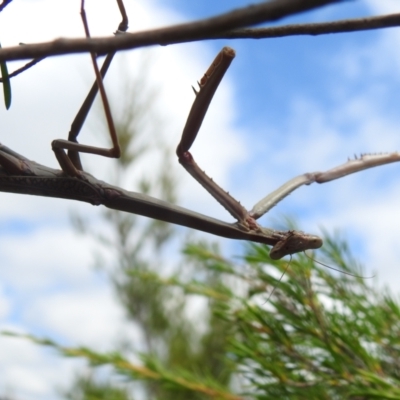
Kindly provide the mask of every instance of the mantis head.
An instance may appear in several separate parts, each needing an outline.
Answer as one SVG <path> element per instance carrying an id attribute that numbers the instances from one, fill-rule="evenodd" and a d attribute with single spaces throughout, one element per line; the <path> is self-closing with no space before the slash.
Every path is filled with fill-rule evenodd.
<path id="1" fill-rule="evenodd" d="M 304 232 L 296 231 L 288 231 L 286 237 L 276 243 L 272 248 L 270 252 L 270 256 L 272 260 L 277 260 L 287 255 L 289 255 L 307 250 L 320 248 L 322 246 L 323 242 L 321 238 L 315 235 L 305 234 Z"/>

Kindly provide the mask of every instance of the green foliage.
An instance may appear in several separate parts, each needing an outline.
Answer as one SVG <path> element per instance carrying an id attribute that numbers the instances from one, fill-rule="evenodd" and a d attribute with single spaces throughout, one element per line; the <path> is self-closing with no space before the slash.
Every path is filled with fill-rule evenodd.
<path id="1" fill-rule="evenodd" d="M 369 285 L 369 280 L 356 276 L 334 273 L 303 255 L 294 257 L 283 279 L 279 282 L 279 276 L 287 269 L 287 261 L 271 261 L 264 246 L 251 245 L 244 257 L 251 269 L 252 278 L 248 280 L 248 292 L 239 305 L 221 314 L 232 325 L 231 350 L 240 371 L 247 380 L 249 393 L 256 399 L 323 399 L 365 399 L 370 398 L 389 399 L 400 398 L 400 373 L 398 361 L 400 357 L 400 308 L 398 302 L 387 292 L 381 293 Z M 327 237 L 323 251 L 325 262 L 348 273 L 360 275 L 362 271 L 351 257 L 344 242 Z M 265 305 L 266 297 L 275 288 Z"/>
<path id="2" fill-rule="evenodd" d="M 66 357 L 85 357 L 93 368 L 106 365 L 113 367 L 115 372 L 124 377 L 126 382 L 138 380 L 155 381 L 164 388 L 167 399 L 171 393 L 190 395 L 190 398 L 211 398 L 231 400 L 240 400 L 240 397 L 231 393 L 215 379 L 210 376 L 196 374 L 180 368 L 166 368 L 157 358 L 147 355 L 141 355 L 143 365 L 138 365 L 130 361 L 119 352 L 107 353 L 100 353 L 86 347 L 66 348 L 49 339 L 40 338 L 30 335 L 24 335 L 3 331 L 3 335 L 26 338 L 38 344 L 55 348 Z M 108 382 L 97 381 L 90 376 L 88 377 L 78 377 L 72 390 L 66 393 L 66 397 L 73 400 L 84 399 L 90 400 L 99 399 L 132 399 L 127 389 L 114 386 Z M 106 397 L 114 395 L 119 397 Z"/>
<path id="3" fill-rule="evenodd" d="M 127 389 L 123 387 L 118 387 L 114 382 L 97 380 L 93 375 L 89 373 L 90 374 L 77 376 L 75 380 L 74 387 L 68 392 L 64 394 L 67 400 L 133 400 L 133 398 Z"/>
<path id="4" fill-rule="evenodd" d="M 327 264 L 354 276 L 332 271 L 301 254 L 290 261 L 269 259 L 267 247 L 260 245 L 248 245 L 237 263 L 224 258 L 216 247 L 203 243 L 187 245 L 185 249 L 186 259 L 185 267 L 195 266 L 197 273 L 164 277 L 155 272 L 139 272 L 133 269 L 129 272 L 141 285 L 153 284 L 157 295 L 163 290 L 168 292 L 170 297 L 184 298 L 183 303 L 202 298 L 208 299 L 202 306 L 206 311 L 200 323 L 204 325 L 203 334 L 190 329 L 190 321 L 181 314 L 171 317 L 171 326 L 163 325 L 167 330 L 163 343 L 164 351 L 158 354 L 153 350 L 141 355 L 142 364 L 135 364 L 122 352 L 99 354 L 95 349 L 79 348 L 65 348 L 49 340 L 33 338 L 36 342 L 58 348 L 65 356 L 84 357 L 94 366 L 111 365 L 116 374 L 124 377 L 126 383 L 138 381 L 147 382 L 149 398 L 234 399 L 252 398 L 257 399 L 400 399 L 400 304 L 388 291 L 373 289 L 372 281 L 359 276 L 363 271 L 352 258 L 345 243 L 336 238 L 326 237 L 321 255 Z M 190 336 L 178 335 L 180 323 L 186 327 L 182 330 Z"/>

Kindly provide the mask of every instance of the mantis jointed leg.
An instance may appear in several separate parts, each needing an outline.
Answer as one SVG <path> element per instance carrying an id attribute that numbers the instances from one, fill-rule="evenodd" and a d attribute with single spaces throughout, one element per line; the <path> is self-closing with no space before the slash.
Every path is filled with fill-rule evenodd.
<path id="1" fill-rule="evenodd" d="M 251 232 L 251 231 L 268 235 L 277 239 L 277 241 L 270 253 L 271 258 L 277 259 L 289 254 L 295 253 L 310 249 L 315 249 L 322 246 L 322 240 L 317 236 L 295 231 L 284 232 L 280 232 L 267 229 L 261 227 L 244 207 L 228 193 L 221 188 L 199 168 L 189 150 L 196 137 L 213 96 L 224 75 L 235 56 L 234 50 L 228 47 L 224 47 L 215 59 L 199 83 L 200 89 L 196 94 L 196 98 L 193 104 L 183 131 L 181 140 L 177 148 L 177 155 L 181 164 L 220 204 L 224 206 L 231 215 L 238 220 L 237 224 L 242 229 Z"/>
<path id="2" fill-rule="evenodd" d="M 69 175 L 78 177 L 83 169 L 80 161 L 79 152 L 101 155 L 106 157 L 119 158 L 120 154 L 120 149 L 116 132 L 111 114 L 110 108 L 103 84 L 103 79 L 110 65 L 115 53 L 108 54 L 100 72 L 98 68 L 95 54 L 91 53 L 92 61 L 96 76 L 96 80 L 88 94 L 71 127 L 68 140 L 54 140 L 52 143 L 52 148 L 63 171 Z M 110 149 L 99 148 L 86 145 L 82 145 L 77 142 L 77 137 L 92 105 L 98 90 L 100 91 L 109 130 L 112 141 L 113 147 Z M 124 5 L 122 0 L 117 0 L 118 7 L 122 16 L 122 20 L 116 33 L 121 33 L 126 31 L 128 27 L 128 20 Z M 86 36 L 90 37 L 84 6 L 84 0 L 81 0 L 81 14 Z M 68 149 L 68 155 L 64 152 Z"/>
<path id="3" fill-rule="evenodd" d="M 324 172 L 307 173 L 296 177 L 290 180 L 258 202 L 249 213 L 253 218 L 257 219 L 267 212 L 292 192 L 303 185 L 309 185 L 315 182 L 320 184 L 341 178 L 350 174 L 374 167 L 400 161 L 400 153 L 396 152 L 391 153 L 375 154 L 363 154 L 359 157 L 349 161 L 339 166 Z"/>

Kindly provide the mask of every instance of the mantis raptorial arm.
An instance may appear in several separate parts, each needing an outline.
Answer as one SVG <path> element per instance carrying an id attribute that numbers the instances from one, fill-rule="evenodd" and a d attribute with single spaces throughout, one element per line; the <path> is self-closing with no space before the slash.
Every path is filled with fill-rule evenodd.
<path id="1" fill-rule="evenodd" d="M 349 161 L 339 166 L 324 172 L 307 173 L 296 177 L 290 180 L 258 202 L 249 213 L 256 220 L 267 212 L 292 192 L 303 185 L 309 185 L 315 182 L 320 184 L 341 178 L 347 175 L 374 167 L 400 161 L 400 152 L 395 152 L 391 153 L 371 154 L 363 154 L 359 157 Z"/>
<path id="2" fill-rule="evenodd" d="M 235 51 L 228 47 L 224 47 L 215 59 L 199 83 L 200 88 L 199 93 L 195 91 L 196 97 L 191 109 L 184 128 L 181 139 L 176 151 L 179 161 L 186 170 L 222 205 L 229 211 L 231 215 L 241 223 L 245 223 L 247 216 L 247 211 L 240 205 L 241 204 L 221 188 L 198 167 L 189 151 L 196 137 L 212 99 L 225 73 L 229 67 L 235 55 Z"/>
<path id="3" fill-rule="evenodd" d="M 250 232 L 265 232 L 265 228 L 258 225 L 256 220 L 296 189 L 303 185 L 308 185 L 314 182 L 323 183 L 372 167 L 400 161 L 400 153 L 363 155 L 355 160 L 350 160 L 344 164 L 325 172 L 317 172 L 304 174 L 290 180 L 256 204 L 251 211 L 247 211 L 241 204 L 219 186 L 199 168 L 189 150 L 197 135 L 213 96 L 224 75 L 235 56 L 235 51 L 225 46 L 217 56 L 199 83 L 200 90 L 195 92 L 196 98 L 191 109 L 176 152 L 180 162 L 183 166 L 220 204 L 224 206 L 231 215 L 238 220 L 237 224 L 244 230 Z M 302 232 L 291 231 L 283 238 L 275 244 L 270 253 L 271 258 L 277 259 L 289 254 L 320 247 L 323 241 L 316 236 L 306 234 Z"/>
<path id="4" fill-rule="evenodd" d="M 256 221 L 240 203 L 218 185 L 199 168 L 189 150 L 196 137 L 209 106 L 219 84 L 235 56 L 235 51 L 228 47 L 224 47 L 215 59 L 198 84 L 200 88 L 198 92 L 195 90 L 196 98 L 193 104 L 183 131 L 181 140 L 176 151 L 179 161 L 184 168 L 238 221 L 237 225 L 246 232 L 273 236 L 276 231 L 259 226 Z M 295 231 L 284 232 L 279 233 L 283 235 L 281 239 L 276 242 L 270 253 L 271 258 L 278 259 L 286 255 L 295 253 L 310 249 L 315 249 L 322 246 L 322 240 L 317 236 Z"/>
<path id="5" fill-rule="evenodd" d="M 86 98 L 72 124 L 68 140 L 59 139 L 52 142 L 52 148 L 62 169 L 70 176 L 78 176 L 83 169 L 79 156 L 79 152 L 101 155 L 107 157 L 118 158 L 120 155 L 120 150 L 118 140 L 103 83 L 103 79 L 110 65 L 115 53 L 108 53 L 100 72 L 98 68 L 95 54 L 91 53 L 92 61 L 96 76 L 96 80 Z M 84 145 L 77 143 L 77 137 L 90 110 L 98 90 L 100 90 L 102 100 L 113 146 L 111 149 L 98 148 L 93 146 Z M 128 19 L 124 5 L 122 0 L 116 0 L 122 17 L 121 22 L 116 33 L 124 33 L 128 27 Z M 90 37 L 84 6 L 84 0 L 81 0 L 81 11 L 82 19 L 85 30 L 86 37 Z M 67 155 L 64 150 L 68 150 L 68 157 Z"/>

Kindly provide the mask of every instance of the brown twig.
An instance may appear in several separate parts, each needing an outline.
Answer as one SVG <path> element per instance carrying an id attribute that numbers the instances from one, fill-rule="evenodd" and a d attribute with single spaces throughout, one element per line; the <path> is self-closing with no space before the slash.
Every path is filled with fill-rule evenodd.
<path id="1" fill-rule="evenodd" d="M 236 29 L 215 34 L 207 32 L 203 36 L 198 35 L 190 40 L 187 36 L 173 40 L 167 41 L 167 33 L 162 41 L 152 40 L 156 32 L 161 37 L 164 31 L 169 30 L 173 34 L 172 29 L 177 27 L 165 28 L 126 35 L 124 42 L 116 38 L 109 38 L 93 39 L 95 48 L 102 53 L 111 46 L 115 50 L 121 50 L 143 46 L 147 46 L 157 44 L 165 45 L 184 42 L 215 39 L 260 39 L 282 37 L 300 35 L 319 35 L 360 31 L 399 27 L 400 25 L 400 13 L 385 15 L 373 17 L 352 19 L 320 23 L 300 24 L 294 24 L 275 27 L 261 28 L 252 28 Z M 67 54 L 72 53 L 90 51 L 84 47 L 88 41 L 84 39 L 62 39 L 51 42 L 30 45 L 32 54 L 37 54 L 36 51 L 44 52 L 48 51 L 47 55 Z M 10 59 L 7 54 L 9 50 L 16 49 L 14 48 L 0 50 L 0 61 L 5 53 L 4 59 Z M 57 47 L 61 41 L 63 47 L 51 53 L 49 47 Z M 144 35 L 148 35 L 149 39 L 146 44 L 141 42 Z M 26 58 L 25 54 L 18 54 L 16 59 L 22 58 Z M 9 76 L 14 76 L 14 73 Z"/>
<path id="2" fill-rule="evenodd" d="M 83 39 L 59 39 L 49 42 L 27 45 L 22 47 L 12 47 L 0 50 L 0 61 L 15 60 L 85 52 L 95 52 L 99 54 L 159 44 L 164 45 L 200 40 L 226 31 L 270 21 L 275 21 L 284 17 L 332 3 L 338 2 L 338 0 L 274 0 L 255 5 L 251 5 L 209 18 L 163 28 L 126 35 L 118 35 L 114 37 Z"/>
<path id="3" fill-rule="evenodd" d="M 8 75 L 8 79 L 12 78 L 16 76 L 29 69 L 41 61 L 45 59 L 45 57 L 41 57 L 43 58 L 36 58 L 33 60 L 27 63 L 22 67 L 16 70 L 10 74 Z M 0 82 L 3 82 L 3 78 L 0 77 Z"/>
<path id="4" fill-rule="evenodd" d="M 216 35 L 214 39 L 231 39 L 248 38 L 255 39 L 272 38 L 299 35 L 318 35 L 340 33 L 360 31 L 379 29 L 383 28 L 400 27 L 400 13 L 395 14 L 385 15 L 375 17 L 351 19 L 321 23 L 299 24 L 286 25 L 277 27 L 238 29 Z"/>
<path id="5" fill-rule="evenodd" d="M 399 27 L 400 25 L 400 13 L 392 14 L 365 18 L 361 18 L 319 23 L 299 24 L 295 24 L 264 28 L 252 28 L 236 29 L 216 34 L 207 33 L 202 36 L 197 36 L 193 41 L 216 39 L 262 39 L 302 35 L 309 35 L 313 36 L 329 34 L 352 32 Z M 129 34 L 126 41 L 132 43 L 132 47 L 127 47 L 126 43 L 122 46 L 117 42 L 114 49 L 119 50 L 128 48 L 140 47 L 137 43 L 137 34 Z M 67 47 L 76 45 L 83 46 L 84 39 L 71 40 L 65 39 L 64 42 L 65 50 L 63 54 L 78 52 Z M 101 53 L 104 51 L 104 44 L 109 45 L 107 44 L 115 38 L 103 38 L 101 43 L 95 44 Z M 170 44 L 191 41 L 183 39 L 181 40 L 171 41 L 168 43 L 150 43 L 153 44 Z M 37 46 L 48 45 L 55 42 L 50 42 L 30 46 Z M 141 32 L 141 35 L 146 33 L 152 35 L 153 31 Z M 8 49 L 0 50 L 0 60 L 2 53 Z M 10 77 L 14 76 L 11 73 Z"/>

